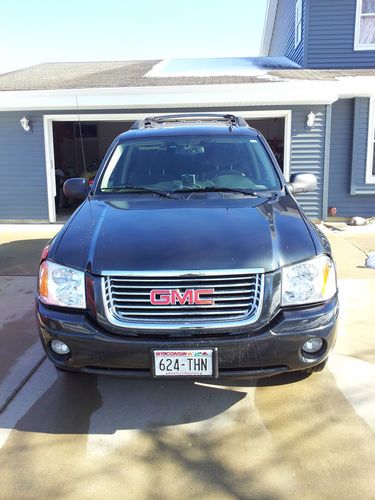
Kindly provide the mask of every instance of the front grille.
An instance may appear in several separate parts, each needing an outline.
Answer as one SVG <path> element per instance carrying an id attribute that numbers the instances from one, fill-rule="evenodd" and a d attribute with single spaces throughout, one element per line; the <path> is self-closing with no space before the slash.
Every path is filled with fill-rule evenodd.
<path id="1" fill-rule="evenodd" d="M 174 325 L 181 326 L 211 325 L 215 327 L 218 323 L 245 321 L 249 323 L 256 321 L 260 313 L 263 291 L 264 276 L 262 272 L 257 272 L 245 270 L 230 270 L 228 271 L 184 271 L 172 273 L 133 273 L 107 276 L 103 278 L 103 291 L 107 317 L 111 322 L 120 326 L 144 326 L 151 325 L 170 328 Z M 208 295 L 202 294 L 202 299 L 213 299 L 213 303 L 209 305 L 199 305 L 187 302 L 182 304 L 178 301 L 167 305 L 153 305 L 150 300 L 151 290 L 168 290 L 167 296 L 177 290 L 181 298 L 187 290 L 204 290 L 213 288 L 214 292 Z M 165 296 L 160 292 L 159 298 Z"/>

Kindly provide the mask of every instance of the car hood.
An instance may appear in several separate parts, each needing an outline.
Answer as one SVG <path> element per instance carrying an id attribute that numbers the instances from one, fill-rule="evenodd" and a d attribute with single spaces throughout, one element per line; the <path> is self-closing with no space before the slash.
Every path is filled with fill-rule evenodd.
<path id="1" fill-rule="evenodd" d="M 148 195 L 86 200 L 62 230 L 51 249 L 50 257 L 58 263 L 85 270 L 97 275 L 102 275 L 109 271 L 187 270 L 232 269 L 262 268 L 267 272 L 288 264 L 308 258 L 317 254 L 311 235 L 295 201 L 291 196 L 285 195 L 275 200 L 237 196 L 213 193 L 182 199 L 155 198 Z"/>

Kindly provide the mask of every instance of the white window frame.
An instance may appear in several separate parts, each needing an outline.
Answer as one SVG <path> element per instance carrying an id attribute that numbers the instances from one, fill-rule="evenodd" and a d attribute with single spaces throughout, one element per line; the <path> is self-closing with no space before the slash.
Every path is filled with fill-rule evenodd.
<path id="1" fill-rule="evenodd" d="M 301 42 L 302 40 L 302 24 L 303 20 L 302 5 L 302 0 L 297 0 L 295 4 L 295 30 L 294 45 L 296 49 Z"/>
<path id="2" fill-rule="evenodd" d="M 367 149 L 366 172 L 366 184 L 375 184 L 375 176 L 373 173 L 373 162 L 375 151 L 375 99 L 374 97 L 370 99 L 369 110 L 368 135 Z"/>
<path id="3" fill-rule="evenodd" d="M 362 0 L 357 0 L 356 11 L 355 25 L 354 46 L 354 50 L 356 51 L 369 50 L 375 50 L 375 43 L 371 44 L 360 44 L 360 24 L 361 18 L 362 16 L 366 16 L 366 14 L 362 14 Z"/>

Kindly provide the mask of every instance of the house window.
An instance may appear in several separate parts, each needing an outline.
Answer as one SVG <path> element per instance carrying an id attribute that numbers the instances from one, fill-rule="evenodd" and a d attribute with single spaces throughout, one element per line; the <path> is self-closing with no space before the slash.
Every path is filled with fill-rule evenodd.
<path id="1" fill-rule="evenodd" d="M 356 22 L 355 31 L 355 50 L 375 50 L 375 0 L 357 0 Z"/>
<path id="2" fill-rule="evenodd" d="M 375 115 L 375 99 L 370 100 L 369 119 L 369 126 L 368 145 L 367 154 L 366 177 L 366 183 L 375 183 Z"/>
<path id="3" fill-rule="evenodd" d="M 298 46 L 301 41 L 302 37 L 302 0 L 297 0 L 296 4 L 295 5 L 295 48 Z"/>

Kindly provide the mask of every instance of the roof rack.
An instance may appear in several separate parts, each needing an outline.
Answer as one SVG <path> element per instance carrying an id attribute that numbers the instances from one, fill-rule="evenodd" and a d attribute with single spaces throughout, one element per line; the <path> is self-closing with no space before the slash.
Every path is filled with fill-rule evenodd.
<path id="1" fill-rule="evenodd" d="M 150 117 L 137 121 L 132 125 L 131 129 L 148 128 L 166 123 L 181 122 L 185 123 L 192 122 L 226 122 L 231 130 L 233 126 L 240 127 L 249 127 L 245 120 L 241 117 L 236 116 L 232 114 L 202 113 L 180 113 L 182 114 L 165 115 Z"/>

